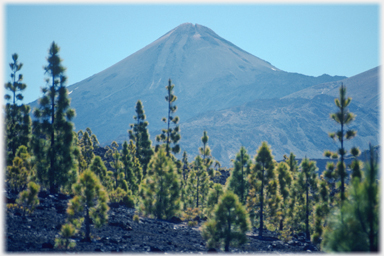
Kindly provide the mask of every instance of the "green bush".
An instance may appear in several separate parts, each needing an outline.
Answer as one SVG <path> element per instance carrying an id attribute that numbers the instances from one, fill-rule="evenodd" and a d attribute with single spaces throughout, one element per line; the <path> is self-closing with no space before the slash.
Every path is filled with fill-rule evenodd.
<path id="1" fill-rule="evenodd" d="M 60 235 L 61 237 L 56 238 L 55 241 L 55 248 L 59 248 L 70 249 L 75 247 L 76 245 L 76 243 L 71 239 L 70 238 L 75 235 L 76 231 L 76 228 L 71 224 L 64 224 L 61 229 Z"/>
<path id="2" fill-rule="evenodd" d="M 41 187 L 33 182 L 29 182 L 27 190 L 20 192 L 19 197 L 16 201 L 16 203 L 23 211 L 23 217 L 24 217 L 26 213 L 31 214 L 39 203 L 39 199 L 38 199 L 37 195 Z"/>
<path id="3" fill-rule="evenodd" d="M 118 187 L 118 188 L 114 190 L 109 193 L 110 202 L 119 203 L 123 203 L 126 207 L 130 208 L 134 208 L 134 206 L 135 206 L 133 197 L 131 193 L 131 191 L 124 191 L 122 188 Z"/>

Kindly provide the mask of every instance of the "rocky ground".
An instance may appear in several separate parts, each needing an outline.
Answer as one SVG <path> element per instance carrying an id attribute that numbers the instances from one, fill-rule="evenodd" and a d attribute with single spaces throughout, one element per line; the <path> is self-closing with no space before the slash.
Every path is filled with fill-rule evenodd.
<path id="1" fill-rule="evenodd" d="M 171 221 L 164 221 L 147 218 L 141 216 L 138 222 L 133 221 L 133 215 L 137 214 L 135 210 L 115 203 L 110 205 L 108 224 L 98 229 L 91 225 L 92 242 L 84 242 L 79 234 L 73 238 L 77 246 L 69 251 L 80 252 L 125 252 L 129 253 L 150 252 L 185 253 L 214 252 L 219 250 L 213 249 L 208 249 L 200 231 L 203 221 L 198 222 L 197 226 L 189 227 L 186 222 L 176 218 Z M 54 248 L 54 241 L 66 219 L 66 208 L 70 196 L 59 194 L 51 195 L 43 190 L 39 195 L 40 203 L 32 214 L 23 218 L 21 212 L 17 209 L 6 207 L 5 222 L 5 236 L 6 240 L 5 247 L 6 252 L 50 252 L 65 251 Z M 303 233 L 296 236 L 291 241 L 285 242 L 278 239 L 277 234 L 266 230 L 263 239 L 259 239 L 257 230 L 247 233 L 248 239 L 247 243 L 238 248 L 230 248 L 231 252 L 242 253 L 292 253 L 313 252 L 317 251 L 316 247 L 305 241 Z M 7 204 L 13 203 L 17 195 L 7 193 L 6 198 Z"/>

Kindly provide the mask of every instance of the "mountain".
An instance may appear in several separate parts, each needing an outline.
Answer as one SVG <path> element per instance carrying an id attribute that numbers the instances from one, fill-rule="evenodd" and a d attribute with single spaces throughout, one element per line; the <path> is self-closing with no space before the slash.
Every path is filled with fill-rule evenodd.
<path id="1" fill-rule="evenodd" d="M 170 77 L 175 85 L 174 93 L 178 98 L 176 102 L 178 109 L 176 113 L 180 118 L 180 124 L 204 114 L 246 104 L 257 99 L 277 99 L 306 88 L 322 83 L 337 81 L 347 77 L 323 75 L 316 77 L 286 72 L 259 58 L 241 49 L 218 35 L 209 28 L 196 24 L 184 23 L 170 31 L 155 41 L 112 66 L 78 83 L 68 86 L 71 99 L 71 106 L 76 110 L 75 127 L 76 131 L 90 127 L 103 145 L 108 144 L 114 140 L 121 142 L 128 138 L 129 123 L 133 123 L 134 109 L 136 102 L 140 99 L 143 103 L 149 125 L 149 129 L 152 141 L 165 125 L 161 120 L 167 113 L 167 104 L 164 98 L 166 94 L 165 88 Z M 189 144 L 192 135 L 186 127 L 181 131 L 182 145 Z M 201 135 L 205 126 L 199 126 L 197 132 Z M 32 108 L 36 106 L 34 101 Z M 196 140 L 200 142 L 200 137 Z"/>
<path id="2" fill-rule="evenodd" d="M 352 98 L 349 110 L 356 115 L 356 119 L 347 127 L 357 131 L 357 136 L 344 144 L 348 150 L 352 146 L 357 146 L 361 149 L 368 149 L 369 141 L 374 145 L 378 145 L 379 125 L 379 95 L 378 91 L 379 85 L 379 68 L 375 68 L 358 75 L 336 82 L 319 84 L 296 92 L 279 99 L 259 99 L 240 105 L 221 110 L 201 114 L 184 122 L 181 126 L 184 135 L 181 147 L 188 152 L 197 154 L 197 148 L 201 143 L 199 139 L 202 135 L 202 130 L 206 129 L 210 138 L 209 144 L 214 157 L 221 160 L 223 165 L 228 166 L 242 145 L 246 147 L 249 153 L 254 156 L 262 141 L 267 141 L 273 150 L 273 154 L 277 160 L 283 159 L 283 155 L 292 152 L 299 158 L 309 157 L 314 158 L 323 158 L 323 152 L 327 149 L 335 151 L 339 145 L 328 137 L 328 133 L 339 130 L 340 126 L 330 119 L 330 113 L 338 111 L 333 100 L 339 96 L 339 88 L 342 82 L 347 88 L 347 96 Z"/>

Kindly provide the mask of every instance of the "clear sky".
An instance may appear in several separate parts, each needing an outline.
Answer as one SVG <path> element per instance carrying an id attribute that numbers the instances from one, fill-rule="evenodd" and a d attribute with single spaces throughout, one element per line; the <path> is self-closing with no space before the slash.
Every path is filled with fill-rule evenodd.
<path id="1" fill-rule="evenodd" d="M 11 54 L 18 53 L 20 62 L 24 64 L 21 72 L 27 85 L 24 103 L 28 103 L 41 96 L 40 87 L 45 86 L 43 66 L 47 64 L 46 59 L 50 45 L 54 40 L 61 48 L 60 55 L 67 70 L 68 85 L 78 82 L 107 68 L 144 47 L 179 25 L 186 22 L 197 23 L 210 28 L 220 36 L 248 52 L 272 64 L 281 70 L 315 76 L 322 74 L 352 76 L 380 65 L 379 46 L 380 5 L 375 3 L 365 4 L 277 4 L 245 3 L 185 4 L 124 4 L 120 3 L 114 4 L 27 4 L 10 2 L 3 5 L 4 21 L 3 70 L 4 82 L 9 81 Z"/>

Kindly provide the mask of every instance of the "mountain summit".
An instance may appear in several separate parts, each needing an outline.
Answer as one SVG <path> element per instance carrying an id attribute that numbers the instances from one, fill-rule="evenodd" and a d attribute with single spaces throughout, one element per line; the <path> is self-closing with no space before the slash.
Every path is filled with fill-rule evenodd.
<path id="1" fill-rule="evenodd" d="M 110 67 L 86 79 L 68 87 L 71 99 L 71 106 L 76 109 L 77 117 L 74 119 L 76 130 L 84 129 L 89 126 L 103 144 L 109 143 L 113 140 L 121 141 L 128 138 L 127 130 L 133 121 L 135 103 L 140 99 L 143 103 L 149 124 L 151 139 L 161 131 L 165 124 L 160 119 L 167 114 L 167 105 L 164 99 L 166 92 L 165 87 L 170 77 L 175 85 L 174 93 L 178 98 L 176 103 L 181 124 L 199 114 L 223 109 L 244 104 L 257 99 L 270 99 L 282 97 L 317 84 L 339 80 L 346 77 L 333 77 L 326 75 L 315 77 L 286 72 L 259 58 L 241 49 L 218 35 L 209 28 L 196 24 L 184 23 L 166 33 L 155 41 Z M 182 144 L 189 142 L 190 135 L 181 131 Z M 196 152 L 187 152 L 194 155 Z M 202 134 L 204 126 L 200 132 Z"/>

